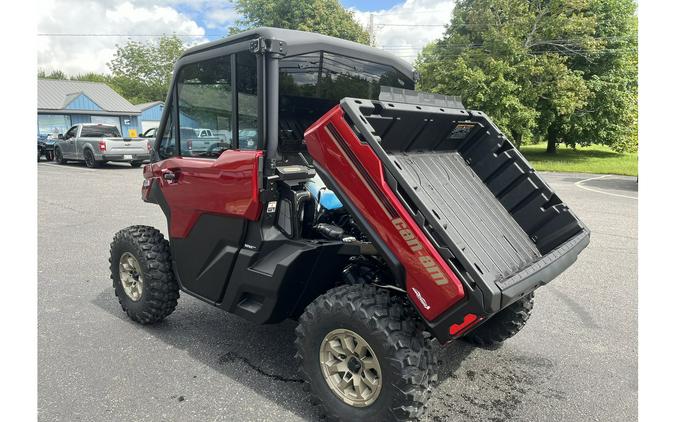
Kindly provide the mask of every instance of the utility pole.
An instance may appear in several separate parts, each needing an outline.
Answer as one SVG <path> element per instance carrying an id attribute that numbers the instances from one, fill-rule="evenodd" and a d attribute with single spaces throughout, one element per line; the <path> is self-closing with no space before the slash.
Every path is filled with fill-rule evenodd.
<path id="1" fill-rule="evenodd" d="M 368 35 L 369 33 L 369 45 L 373 47 L 375 46 L 375 34 L 374 17 L 373 13 L 370 13 L 369 16 Z"/>

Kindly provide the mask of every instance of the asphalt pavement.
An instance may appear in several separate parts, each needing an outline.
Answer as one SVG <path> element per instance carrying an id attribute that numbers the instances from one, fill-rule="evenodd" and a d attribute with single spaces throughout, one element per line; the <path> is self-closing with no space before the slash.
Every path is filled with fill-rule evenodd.
<path id="1" fill-rule="evenodd" d="M 319 419 L 297 376 L 293 356 L 294 322 L 288 321 L 277 325 L 257 326 L 183 294 L 174 313 L 157 326 L 141 326 L 128 319 L 116 301 L 109 276 L 109 244 L 115 232 L 134 223 L 152 225 L 167 233 L 165 218 L 158 206 L 141 202 L 142 171 L 122 164 L 92 170 L 78 164 L 60 165 L 41 161 L 38 166 L 38 413 L 40 421 L 226 421 L 290 421 Z M 591 243 L 569 271 L 536 292 L 534 314 L 523 331 L 496 350 L 483 350 L 458 341 L 440 350 L 442 364 L 439 384 L 430 401 L 426 421 L 637 421 L 638 378 L 637 367 L 637 209 L 638 185 L 634 177 L 547 173 L 543 177 L 592 230 Z"/>

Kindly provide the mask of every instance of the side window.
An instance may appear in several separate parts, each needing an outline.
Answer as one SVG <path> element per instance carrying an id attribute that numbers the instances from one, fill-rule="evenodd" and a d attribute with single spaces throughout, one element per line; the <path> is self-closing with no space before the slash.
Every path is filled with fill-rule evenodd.
<path id="1" fill-rule="evenodd" d="M 72 128 L 67 131 L 64 137 L 66 139 L 67 139 L 75 137 L 77 133 L 77 126 L 73 126 Z"/>
<path id="2" fill-rule="evenodd" d="M 239 148 L 245 150 L 258 149 L 258 119 L 257 76 L 257 64 L 255 55 L 247 52 L 237 53 L 236 60 L 236 77 L 237 81 L 238 119 Z"/>
<path id="3" fill-rule="evenodd" d="M 230 56 L 225 56 L 187 65 L 180 70 L 178 77 L 177 86 L 180 137 L 180 155 L 187 156 L 217 158 L 223 151 L 230 148 L 232 144 L 232 96 Z M 200 138 L 196 130 L 201 128 L 210 130 L 213 137 Z"/>
<path id="4" fill-rule="evenodd" d="M 166 159 L 176 155 L 176 151 L 175 128 L 173 122 L 173 113 L 169 108 L 168 113 L 168 117 L 160 143 L 158 153 L 160 159 Z"/>

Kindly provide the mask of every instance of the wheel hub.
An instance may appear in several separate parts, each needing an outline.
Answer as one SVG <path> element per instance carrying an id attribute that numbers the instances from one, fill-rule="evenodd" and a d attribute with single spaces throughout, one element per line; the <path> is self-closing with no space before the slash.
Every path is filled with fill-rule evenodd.
<path id="1" fill-rule="evenodd" d="M 320 362 L 323 375 L 331 391 L 344 402 L 355 407 L 366 407 L 373 403 L 380 394 L 382 387 L 382 372 L 379 362 L 370 345 L 360 336 L 351 330 L 343 329 L 336 329 L 327 334 L 323 339 L 320 349 Z"/>
<path id="2" fill-rule="evenodd" d="M 125 293 L 132 301 L 139 301 L 143 292 L 143 279 L 140 265 L 135 257 L 130 252 L 126 252 L 121 255 L 119 266 L 119 274 L 121 283 Z"/>
<path id="3" fill-rule="evenodd" d="M 361 370 L 362 365 L 359 359 L 354 357 L 351 357 L 348 362 L 347 366 L 349 370 L 353 373 L 357 373 Z"/>

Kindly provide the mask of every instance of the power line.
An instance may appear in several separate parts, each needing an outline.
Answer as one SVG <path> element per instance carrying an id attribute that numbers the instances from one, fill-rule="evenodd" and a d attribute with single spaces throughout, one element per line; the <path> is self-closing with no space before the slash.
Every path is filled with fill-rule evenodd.
<path id="1" fill-rule="evenodd" d="M 66 37 L 161 37 L 169 35 L 169 36 L 186 37 L 209 37 L 226 36 L 230 34 L 177 34 L 173 33 L 155 34 L 127 34 L 117 33 L 107 34 L 85 33 L 38 33 L 37 36 L 44 36 L 57 37 L 61 36 Z"/>
<path id="2" fill-rule="evenodd" d="M 377 24 L 374 26 L 379 27 L 444 27 L 447 25 L 445 24 Z"/>

